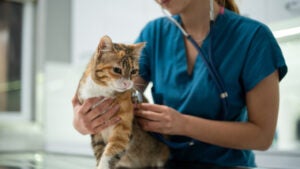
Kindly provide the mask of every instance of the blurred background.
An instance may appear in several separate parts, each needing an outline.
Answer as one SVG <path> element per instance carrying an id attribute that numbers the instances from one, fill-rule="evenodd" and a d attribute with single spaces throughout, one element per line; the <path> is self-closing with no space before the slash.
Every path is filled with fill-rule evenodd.
<path id="1" fill-rule="evenodd" d="M 90 144 L 90 137 L 81 135 L 74 130 L 72 126 L 73 112 L 71 102 L 79 80 L 86 65 L 102 36 L 107 34 L 116 42 L 133 43 L 140 31 L 147 22 L 162 15 L 160 8 L 153 0 L 116 0 L 112 1 L 104 0 L 0 0 L 0 154 L 12 152 L 48 152 L 75 155 L 92 156 Z M 285 56 L 289 71 L 286 77 L 280 84 L 281 94 L 279 119 L 276 136 L 272 148 L 265 152 L 256 152 L 258 165 L 266 167 L 287 168 L 299 168 L 300 164 L 300 72 L 300 8 L 300 0 L 236 0 L 239 6 L 242 15 L 261 21 L 270 27 L 278 41 Z M 147 89 L 146 93 L 150 98 L 150 93 Z"/>

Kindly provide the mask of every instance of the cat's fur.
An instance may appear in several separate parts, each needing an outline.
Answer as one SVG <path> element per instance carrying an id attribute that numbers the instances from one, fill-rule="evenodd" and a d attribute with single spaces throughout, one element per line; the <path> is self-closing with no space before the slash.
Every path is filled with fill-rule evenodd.
<path id="1" fill-rule="evenodd" d="M 118 43 L 113 43 L 109 36 L 104 36 L 101 39 L 97 49 L 94 55 L 90 61 L 80 81 L 78 89 L 78 96 L 81 103 L 86 99 L 93 97 L 98 97 L 103 96 L 107 98 L 115 98 L 115 102 L 119 104 L 120 108 L 117 114 L 122 120 L 117 124 L 101 131 L 100 133 L 92 135 L 92 144 L 95 156 L 97 160 L 97 169 L 114 169 L 118 167 L 138 168 L 149 167 L 158 167 L 163 166 L 167 159 L 169 154 L 168 148 L 163 144 L 153 138 L 147 133 L 141 129 L 134 118 L 133 110 L 134 110 L 133 104 L 131 99 L 131 95 L 133 91 L 133 79 L 138 75 L 138 61 L 140 52 L 144 46 L 144 43 L 126 45 Z"/>

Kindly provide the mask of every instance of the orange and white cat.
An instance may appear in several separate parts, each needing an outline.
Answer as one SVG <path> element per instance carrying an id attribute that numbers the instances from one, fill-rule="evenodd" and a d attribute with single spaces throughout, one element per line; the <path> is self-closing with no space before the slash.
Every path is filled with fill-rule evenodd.
<path id="1" fill-rule="evenodd" d="M 98 133 L 91 136 L 94 153 L 97 160 L 97 169 L 114 169 L 120 167 L 136 168 L 151 167 L 159 167 L 163 166 L 167 159 L 169 154 L 169 150 L 166 146 L 150 136 L 149 134 L 141 129 L 134 118 L 134 109 L 131 96 L 132 94 L 134 85 L 133 80 L 138 74 L 138 63 L 140 52 L 144 48 L 144 43 L 134 44 L 127 44 L 113 43 L 109 36 L 103 36 L 100 41 L 96 51 L 89 63 L 80 81 L 77 93 L 80 101 L 82 103 L 87 99 L 93 97 L 98 97 L 102 96 L 108 98 L 114 98 L 115 102 L 120 105 L 120 108 L 116 115 L 120 117 L 121 121 L 117 124 L 107 128 Z"/>

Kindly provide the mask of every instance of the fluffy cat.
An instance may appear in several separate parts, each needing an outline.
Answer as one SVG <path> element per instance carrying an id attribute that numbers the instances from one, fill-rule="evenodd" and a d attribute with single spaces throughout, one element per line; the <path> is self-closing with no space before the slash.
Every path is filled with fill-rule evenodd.
<path id="1" fill-rule="evenodd" d="M 159 167 L 163 166 L 167 159 L 169 154 L 168 148 L 163 144 L 155 139 L 146 132 L 141 129 L 134 118 L 133 110 L 134 110 L 131 96 L 133 91 L 133 80 L 138 74 L 138 61 L 140 52 L 144 46 L 144 43 L 125 45 L 127 44 L 113 43 L 109 36 L 103 36 L 100 41 L 97 49 L 90 61 L 80 81 L 78 89 L 78 96 L 81 103 L 86 99 L 93 97 L 98 97 L 103 96 L 107 98 L 114 98 L 116 102 L 121 106 L 117 114 L 121 119 L 120 123 L 103 130 L 99 133 L 91 135 L 92 145 L 97 162 L 97 169 L 113 169 L 121 167 L 134 168 L 155 167 Z"/>

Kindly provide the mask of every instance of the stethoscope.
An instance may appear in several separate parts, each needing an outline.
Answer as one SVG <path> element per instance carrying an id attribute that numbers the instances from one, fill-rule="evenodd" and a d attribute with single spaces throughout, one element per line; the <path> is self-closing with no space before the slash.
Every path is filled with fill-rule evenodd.
<path id="1" fill-rule="evenodd" d="M 167 18 L 177 27 L 179 28 L 182 33 L 198 51 L 198 55 L 200 55 L 208 71 L 218 90 L 222 104 L 223 112 L 221 115 L 220 119 L 225 120 L 227 116 L 228 112 L 228 93 L 224 82 L 216 68 L 213 62 L 212 58 L 213 54 L 212 50 L 213 32 L 213 28 L 215 20 L 214 9 L 214 0 L 210 0 L 210 28 L 209 32 L 210 36 L 209 46 L 208 57 L 205 57 L 203 50 L 192 37 L 192 36 L 188 34 L 180 24 L 173 18 L 169 12 L 162 8 L 162 11 Z M 194 145 L 196 140 L 192 140 L 187 142 L 181 143 L 177 143 L 164 139 L 164 137 L 160 134 L 156 133 L 152 133 L 153 136 L 167 145 L 172 148 L 183 148 L 185 147 Z M 140 95 L 136 93 L 135 93 L 135 95 Z"/>

